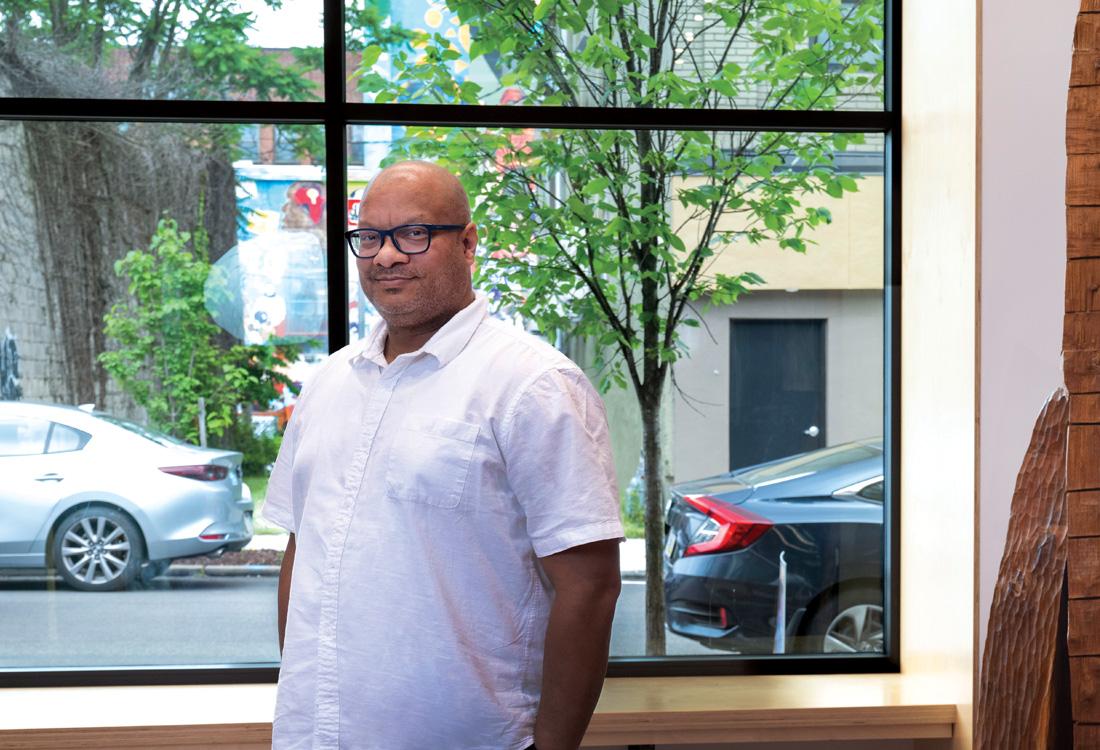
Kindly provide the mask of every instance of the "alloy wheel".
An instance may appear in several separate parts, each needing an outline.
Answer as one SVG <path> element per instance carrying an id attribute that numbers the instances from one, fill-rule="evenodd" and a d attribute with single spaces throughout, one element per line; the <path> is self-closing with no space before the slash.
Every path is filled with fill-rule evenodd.
<path id="1" fill-rule="evenodd" d="M 66 570 L 72 577 L 90 585 L 103 585 L 114 581 L 127 569 L 131 556 L 131 542 L 123 528 L 111 519 L 100 515 L 81 519 L 66 531 L 61 545 L 61 558 Z"/>
<path id="2" fill-rule="evenodd" d="M 860 604 L 849 607 L 838 614 L 828 626 L 823 641 L 823 651 L 827 653 L 882 653 L 884 640 L 883 631 L 883 611 L 881 606 L 869 604 Z"/>

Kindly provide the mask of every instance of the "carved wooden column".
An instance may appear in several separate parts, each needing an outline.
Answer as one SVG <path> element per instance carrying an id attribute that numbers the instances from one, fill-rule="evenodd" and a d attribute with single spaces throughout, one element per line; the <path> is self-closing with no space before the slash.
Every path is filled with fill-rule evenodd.
<path id="1" fill-rule="evenodd" d="M 1064 688 L 1064 652 L 1059 653 L 1059 640 L 1064 638 L 1064 622 L 1061 618 L 1066 566 L 1066 445 L 1069 404 L 1066 392 L 1060 389 L 1043 409 L 1036 424 L 1013 494 L 1008 532 L 993 599 L 982 665 L 976 738 L 978 750 L 1019 748 L 1056 750 L 1068 746 L 1070 733 L 1061 710 L 1068 698 Z"/>
<path id="2" fill-rule="evenodd" d="M 1067 268 L 1063 355 L 1065 383 L 1070 393 L 1070 420 L 1067 468 L 1068 538 L 1068 632 L 1075 748 L 1100 748 L 1100 0 L 1083 0 L 1075 31 L 1067 119 Z"/>

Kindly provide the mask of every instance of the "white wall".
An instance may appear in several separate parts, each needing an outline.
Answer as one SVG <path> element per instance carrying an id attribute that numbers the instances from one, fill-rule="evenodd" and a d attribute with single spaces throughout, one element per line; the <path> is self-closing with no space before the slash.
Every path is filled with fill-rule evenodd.
<path id="1" fill-rule="evenodd" d="M 984 0 L 982 25 L 981 124 L 980 399 L 979 660 L 982 654 L 992 595 L 1005 542 L 1011 498 L 1017 474 L 1035 422 L 1046 399 L 1062 383 L 1061 344 L 1065 258 L 1065 114 L 1074 27 L 1079 0 L 1052 0 L 1041 5 L 1020 0 Z"/>

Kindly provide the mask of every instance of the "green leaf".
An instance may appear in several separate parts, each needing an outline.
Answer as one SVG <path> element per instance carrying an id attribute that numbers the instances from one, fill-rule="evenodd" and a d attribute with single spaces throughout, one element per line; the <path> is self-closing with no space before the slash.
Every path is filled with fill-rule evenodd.
<path id="1" fill-rule="evenodd" d="M 378 60 L 383 50 L 379 45 L 371 45 L 363 50 L 361 68 L 368 69 L 374 65 Z"/>
<path id="2" fill-rule="evenodd" d="M 590 197 L 600 193 L 607 189 L 610 184 L 610 179 L 603 177 L 598 177 L 588 182 L 583 188 L 581 192 L 585 195 Z"/>
<path id="3" fill-rule="evenodd" d="M 557 0 L 538 0 L 538 4 L 536 5 L 533 17 L 536 22 L 543 21 L 550 13 L 556 1 Z"/>

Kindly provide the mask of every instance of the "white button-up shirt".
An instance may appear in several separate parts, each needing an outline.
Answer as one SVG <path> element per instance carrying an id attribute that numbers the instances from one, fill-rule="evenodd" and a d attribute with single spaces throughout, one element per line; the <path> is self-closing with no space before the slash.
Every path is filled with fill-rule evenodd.
<path id="1" fill-rule="evenodd" d="M 550 346 L 487 315 L 487 301 L 480 294 L 417 351 L 384 361 L 385 326 L 378 326 L 369 338 L 331 355 L 309 383 L 297 405 L 268 486 L 264 517 L 296 534 L 296 554 L 274 724 L 273 748 L 325 750 L 520 750 L 531 744 L 541 685 L 543 645 L 553 591 L 536 559 L 593 541 L 623 538 L 603 404 L 580 369 Z"/>

